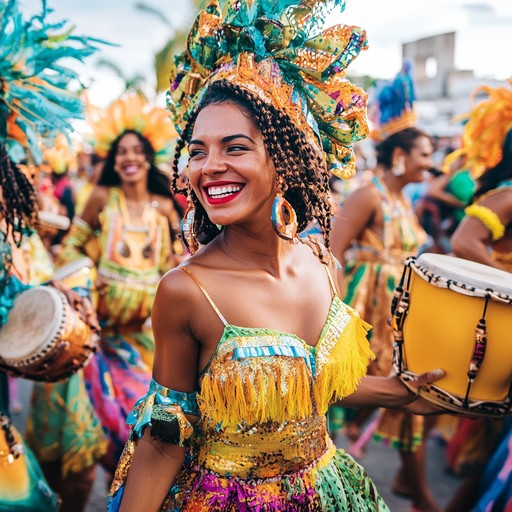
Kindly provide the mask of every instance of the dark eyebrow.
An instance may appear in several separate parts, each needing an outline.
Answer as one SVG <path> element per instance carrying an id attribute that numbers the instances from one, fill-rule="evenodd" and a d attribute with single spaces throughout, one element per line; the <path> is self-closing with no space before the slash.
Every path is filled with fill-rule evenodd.
<path id="1" fill-rule="evenodd" d="M 252 140 L 249 136 L 242 134 L 236 134 L 228 136 L 222 138 L 221 142 L 224 144 L 231 141 L 235 139 L 242 138 L 246 139 L 253 143 L 255 143 L 253 139 Z M 194 139 L 189 142 L 189 145 L 195 144 L 198 145 L 204 145 L 203 141 L 196 139 Z"/>

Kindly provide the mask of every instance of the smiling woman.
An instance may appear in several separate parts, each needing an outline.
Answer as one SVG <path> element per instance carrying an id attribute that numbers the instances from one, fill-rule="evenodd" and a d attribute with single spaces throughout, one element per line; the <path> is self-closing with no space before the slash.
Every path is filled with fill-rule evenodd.
<path id="1" fill-rule="evenodd" d="M 185 263 L 165 275 L 158 286 L 152 317 L 156 348 L 153 378 L 147 394 L 138 401 L 128 419 L 132 432 L 116 472 L 109 499 L 109 510 L 135 511 L 178 510 L 188 512 L 288 511 L 299 512 L 367 510 L 383 512 L 388 510 L 365 471 L 344 451 L 337 451 L 328 434 L 325 415 L 330 402 L 343 399 L 400 406 L 416 399 L 396 378 L 363 379 L 371 354 L 366 337 L 369 325 L 339 299 L 334 278 L 335 267 L 327 248 L 314 243 L 293 243 L 312 218 L 319 221 L 327 247 L 331 213 L 328 191 L 329 168 L 339 175 L 349 176 L 354 169 L 350 141 L 365 134 L 365 94 L 348 82 L 340 71 L 365 43 L 364 33 L 353 27 L 340 27 L 321 33 L 317 25 L 339 1 L 226 2 L 223 11 L 215 0 L 201 13 L 189 37 L 188 51 L 177 58 L 171 86 L 172 109 L 181 132 L 174 161 L 174 185 L 178 183 L 178 164 L 182 149 L 188 144 L 189 209 L 184 237 L 198 250 Z M 247 47 L 247 33 L 266 44 L 251 44 L 266 54 L 256 56 L 239 50 Z M 287 56 L 295 65 L 278 64 L 273 52 Z M 432 373 L 418 377 L 418 385 L 436 379 Z M 330 79 L 317 80 L 322 73 Z"/>

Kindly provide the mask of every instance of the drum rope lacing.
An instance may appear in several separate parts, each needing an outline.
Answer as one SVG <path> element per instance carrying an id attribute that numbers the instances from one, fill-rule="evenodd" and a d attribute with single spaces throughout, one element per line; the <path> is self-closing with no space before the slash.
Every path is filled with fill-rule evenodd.
<path id="1" fill-rule="evenodd" d="M 466 395 L 462 400 L 436 386 L 422 390 L 446 402 L 453 404 L 460 408 L 485 414 L 492 414 L 498 411 L 501 415 L 509 412 L 512 406 L 512 382 L 506 399 L 501 402 L 487 401 L 473 401 L 469 404 L 469 396 L 472 385 L 484 360 L 487 341 L 485 317 L 490 299 L 507 304 L 512 304 L 512 297 L 506 294 L 500 293 L 490 289 L 483 290 L 437 275 L 417 263 L 416 257 L 411 257 L 406 260 L 403 272 L 399 283 L 395 290 L 391 307 L 391 323 L 395 344 L 395 350 L 393 356 L 393 363 L 395 371 L 405 381 L 413 381 L 417 376 L 404 368 L 404 341 L 403 328 L 409 308 L 410 300 L 409 292 L 412 270 L 423 279 L 437 287 L 446 288 L 465 295 L 485 298 L 484 308 L 482 316 L 475 329 L 475 343 L 467 374 L 468 380 Z M 404 291 L 404 281 L 407 282 Z"/>

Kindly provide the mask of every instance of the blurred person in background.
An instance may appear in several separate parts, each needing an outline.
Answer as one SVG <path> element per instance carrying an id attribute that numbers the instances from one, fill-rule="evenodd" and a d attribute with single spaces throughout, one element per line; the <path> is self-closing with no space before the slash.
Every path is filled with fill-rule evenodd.
<path id="1" fill-rule="evenodd" d="M 83 510 L 94 480 L 96 462 L 100 461 L 111 476 L 128 436 L 127 416 L 135 401 L 150 383 L 154 343 L 149 321 L 157 285 L 162 275 L 179 262 L 178 247 L 170 242 L 177 240 L 176 225 L 180 219 L 171 193 L 169 178 L 157 168 L 159 158 L 167 159 L 173 145 L 175 132 L 165 110 L 150 106 L 140 96 L 126 96 L 116 101 L 91 124 L 96 136 L 94 150 L 105 158 L 99 178 L 79 217 L 75 217 L 68 235 L 64 238 L 57 262 L 61 272 L 69 265 L 91 266 L 90 278 L 84 287 L 89 286 L 102 330 L 99 350 L 86 368 L 66 381 L 53 384 L 35 384 L 33 395 L 33 406 L 27 430 L 28 439 L 40 461 L 49 481 L 63 493 L 65 510 Z M 70 478 L 82 483 L 80 494 L 66 492 Z M 76 404 L 82 409 L 82 417 L 77 421 Z"/>
<path id="2" fill-rule="evenodd" d="M 388 322 L 393 294 L 402 274 L 405 258 L 416 254 L 426 239 L 426 234 L 419 224 L 409 199 L 402 191 L 407 184 L 422 181 L 426 172 L 432 167 L 433 144 L 430 137 L 416 127 L 416 117 L 413 111 L 414 95 L 410 64 L 406 62 L 394 81 L 382 87 L 378 95 L 380 110 L 380 132 L 383 139 L 376 147 L 377 163 L 372 179 L 347 197 L 334 222 L 331 240 L 333 254 L 344 266 L 344 301 L 356 309 L 364 320 L 374 326 L 369 334 L 370 345 L 377 358 L 369 367 L 369 375 L 388 376 L 392 370 L 393 347 L 394 341 L 391 327 Z M 400 451 L 401 465 L 393 484 L 393 491 L 412 500 L 414 510 L 426 512 L 440 511 L 427 485 L 425 473 L 425 448 L 422 441 L 425 424 L 424 419 L 404 411 L 382 410 L 379 419 L 372 423 L 376 438 L 388 442 Z M 356 442 L 361 434 L 361 426 L 374 411 L 365 409 L 357 411 L 345 411 L 347 422 L 345 427 L 347 435 L 352 442 Z M 339 425 L 339 410 L 331 408 L 330 415 Z"/>
<path id="3" fill-rule="evenodd" d="M 494 267 L 512 273 L 512 91 L 509 83 L 508 87 L 491 88 L 485 86 L 475 91 L 474 96 L 479 92 L 485 93 L 487 97 L 475 105 L 464 128 L 463 145 L 453 158 L 461 156 L 466 160 L 465 166 L 477 180 L 477 187 L 472 204 L 465 209 L 465 216 L 452 237 L 452 248 L 456 256 Z M 449 465 L 452 470 L 464 475 L 465 479 L 447 507 L 446 512 L 461 512 L 470 509 L 479 512 L 499 512 L 512 510 L 512 418 L 498 419 L 480 418 L 476 420 L 461 419 L 457 430 L 447 449 Z"/>

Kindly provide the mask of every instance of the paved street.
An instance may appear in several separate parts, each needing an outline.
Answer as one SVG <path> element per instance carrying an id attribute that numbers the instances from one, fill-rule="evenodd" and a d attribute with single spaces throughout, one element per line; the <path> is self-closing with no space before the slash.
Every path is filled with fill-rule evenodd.
<path id="1" fill-rule="evenodd" d="M 380 444 L 372 443 L 367 448 L 367 452 L 361 461 L 367 472 L 373 479 L 382 495 L 393 512 L 410 512 L 410 502 L 393 495 L 390 491 L 390 486 L 398 465 L 398 456 L 395 450 Z M 428 480 L 434 495 L 441 506 L 446 505 L 460 480 L 444 471 L 444 458 L 443 449 L 436 440 L 430 440 L 428 444 L 427 457 L 427 470 Z M 93 495 L 86 512 L 104 512 L 106 508 L 106 497 L 107 487 L 104 473 L 99 469 Z M 20 381 L 21 398 L 25 406 L 22 414 L 14 416 L 14 421 L 20 428 L 24 427 L 28 407 L 30 390 L 30 382 Z M 340 436 L 339 447 L 346 447 L 346 440 Z"/>

